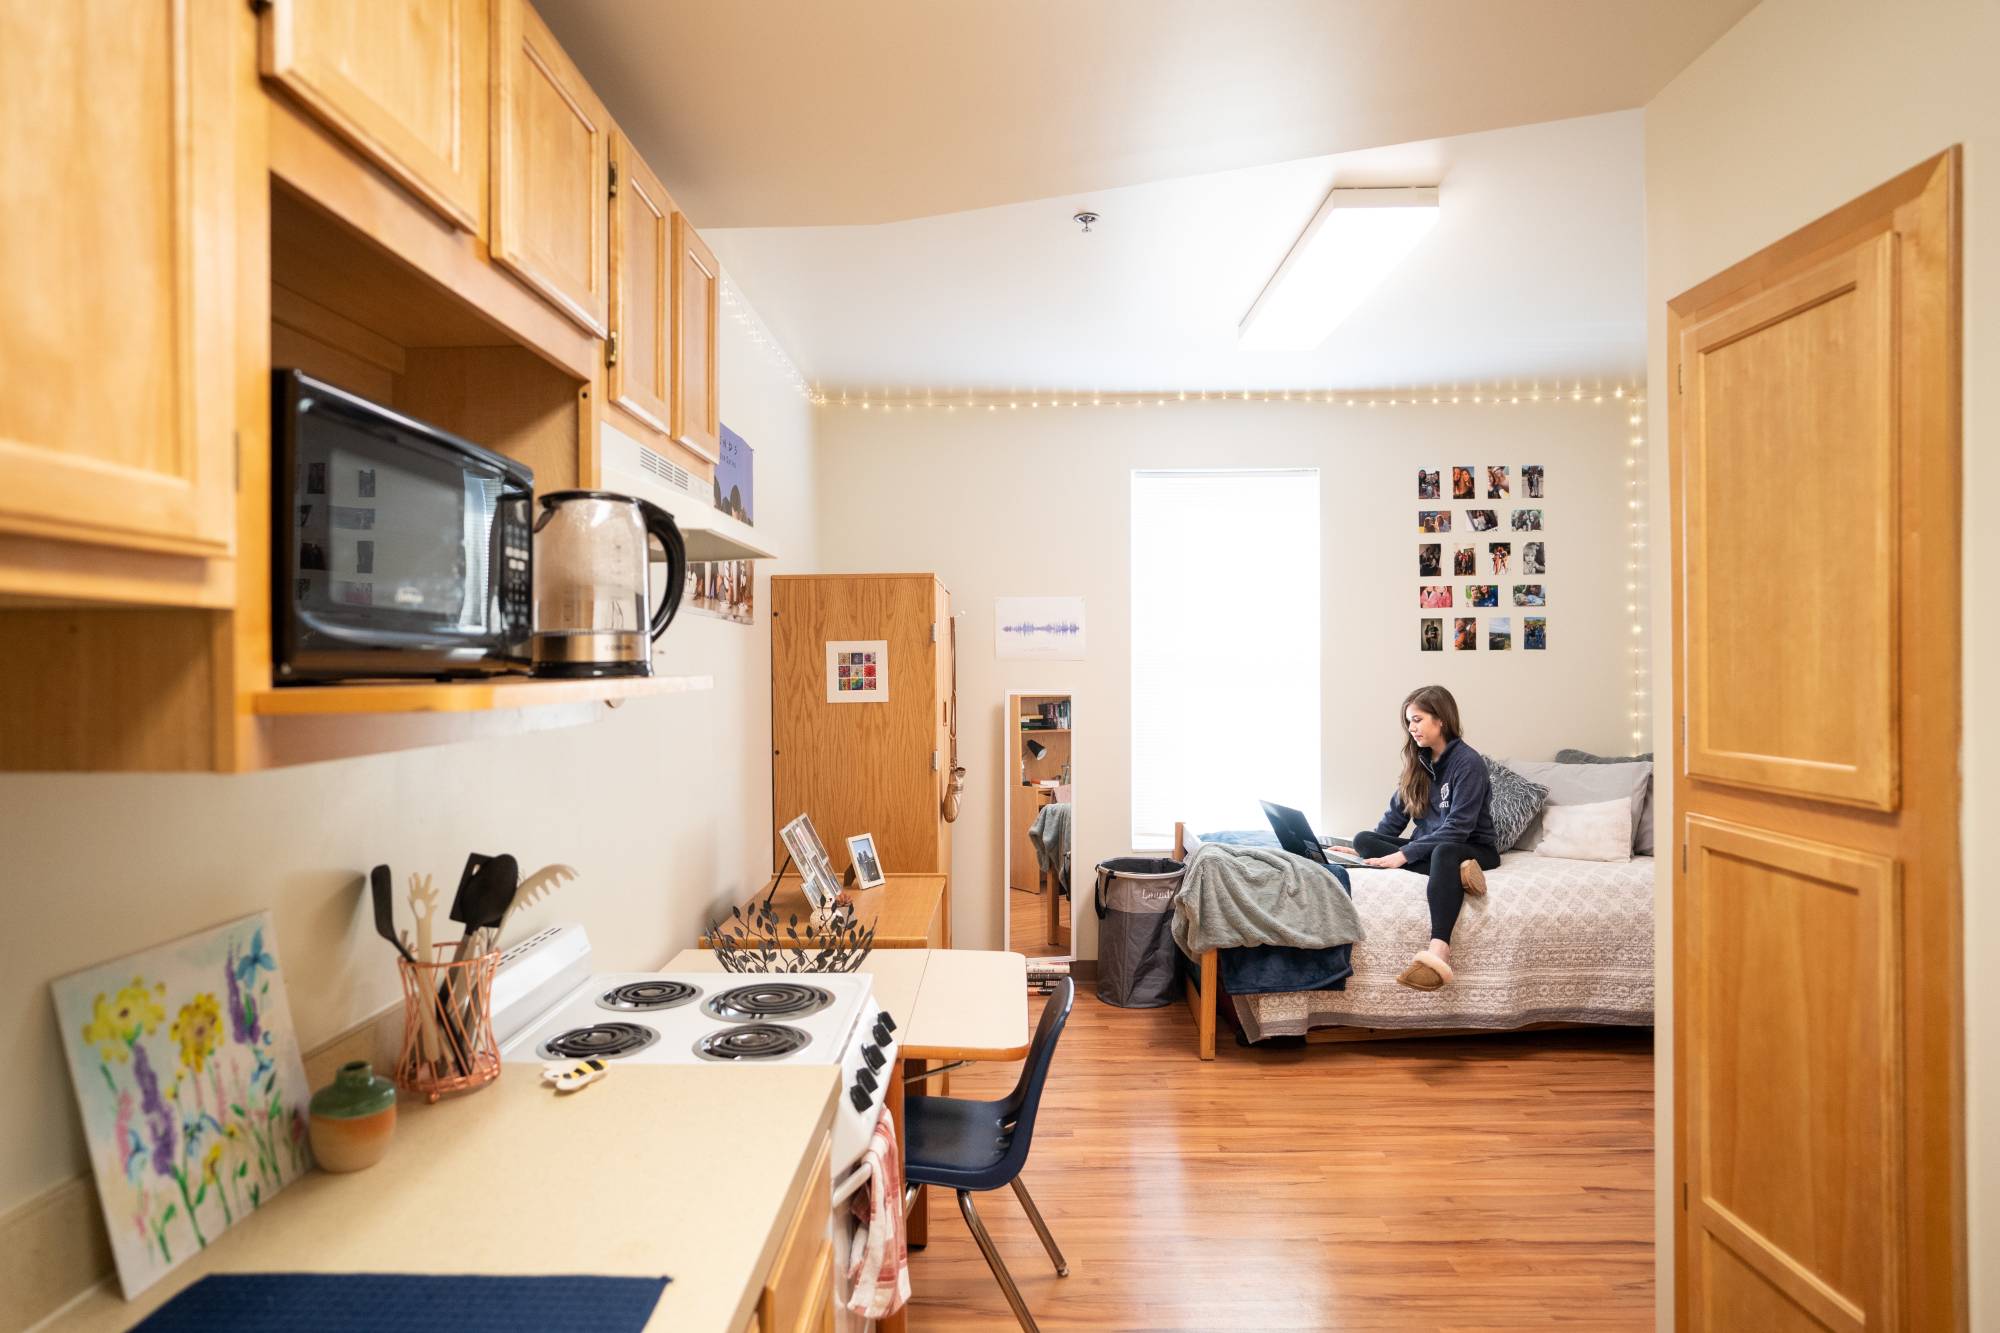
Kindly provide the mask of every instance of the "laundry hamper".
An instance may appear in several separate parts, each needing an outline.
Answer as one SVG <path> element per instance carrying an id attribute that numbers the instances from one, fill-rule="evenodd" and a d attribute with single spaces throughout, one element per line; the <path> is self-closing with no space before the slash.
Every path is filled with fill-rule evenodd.
<path id="1" fill-rule="evenodd" d="M 1169 858 L 1123 857 L 1108 860 L 1097 865 L 1094 904 L 1099 923 L 1098 998 L 1119 1007 L 1159 1007 L 1173 1003 L 1182 992 L 1172 928 L 1173 900 L 1186 870 L 1182 862 Z"/>

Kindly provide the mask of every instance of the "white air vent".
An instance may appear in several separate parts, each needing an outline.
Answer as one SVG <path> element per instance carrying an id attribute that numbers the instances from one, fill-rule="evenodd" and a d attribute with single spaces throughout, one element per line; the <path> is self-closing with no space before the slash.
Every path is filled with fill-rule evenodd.
<path id="1" fill-rule="evenodd" d="M 697 484 L 690 473 L 661 454 L 640 443 L 638 450 L 642 469 L 689 495 L 697 494 Z"/>

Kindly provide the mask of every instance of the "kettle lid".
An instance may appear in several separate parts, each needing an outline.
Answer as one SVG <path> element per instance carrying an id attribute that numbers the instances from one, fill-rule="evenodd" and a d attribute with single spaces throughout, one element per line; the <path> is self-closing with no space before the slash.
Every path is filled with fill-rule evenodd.
<path id="1" fill-rule="evenodd" d="M 638 498 L 627 494 L 600 490 L 570 489 L 544 493 L 538 496 L 539 502 L 546 507 L 553 507 L 558 503 L 569 500 L 588 499 L 616 502 L 639 503 Z"/>

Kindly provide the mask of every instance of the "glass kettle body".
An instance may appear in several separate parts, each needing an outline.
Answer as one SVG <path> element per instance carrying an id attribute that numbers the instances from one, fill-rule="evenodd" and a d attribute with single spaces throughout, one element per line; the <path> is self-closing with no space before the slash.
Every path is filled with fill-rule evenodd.
<path id="1" fill-rule="evenodd" d="M 538 677 L 579 678 L 651 675 L 651 644 L 664 632 L 678 610 L 687 573 L 685 545 L 671 514 L 648 501 L 612 492 L 569 490 L 542 494 L 534 527 L 533 592 L 533 662 Z M 665 552 L 666 586 L 657 608 L 652 608 L 650 541 L 657 540 Z"/>

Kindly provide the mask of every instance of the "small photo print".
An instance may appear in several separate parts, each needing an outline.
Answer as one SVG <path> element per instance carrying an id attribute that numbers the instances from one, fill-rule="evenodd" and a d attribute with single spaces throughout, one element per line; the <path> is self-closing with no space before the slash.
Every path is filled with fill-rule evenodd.
<path id="1" fill-rule="evenodd" d="M 1497 575 L 1510 573 L 1512 544 L 1507 542 L 1489 543 L 1489 555 L 1491 563 L 1491 573 Z"/>
<path id="2" fill-rule="evenodd" d="M 1423 585 L 1420 589 L 1420 609 L 1449 608 L 1453 605 L 1453 591 L 1449 585 Z"/>
<path id="3" fill-rule="evenodd" d="M 1539 607 L 1546 605 L 1544 585 L 1538 584 L 1515 584 L 1512 591 L 1513 602 L 1514 606 Z"/>
<path id="4" fill-rule="evenodd" d="M 1419 510 L 1418 525 L 1419 532 L 1425 534 L 1438 534 L 1451 532 L 1452 511 L 1444 510 Z"/>
<path id="5" fill-rule="evenodd" d="M 356 541 L 356 556 L 355 573 L 360 574 L 373 574 L 375 541 L 366 539 Z"/>
<path id="6" fill-rule="evenodd" d="M 1454 466 L 1452 470 L 1452 498 L 1456 500 L 1470 500 L 1476 498 L 1475 470 L 1469 466 Z"/>
<path id="7" fill-rule="evenodd" d="M 1454 576 L 1473 576 L 1477 574 L 1476 546 L 1467 546 L 1457 547 L 1454 557 Z"/>
<path id="8" fill-rule="evenodd" d="M 1511 511 L 1511 528 L 1516 531 L 1542 531 L 1542 512 L 1538 507 L 1529 509 L 1515 509 Z"/>
<path id="9" fill-rule="evenodd" d="M 321 496 L 326 495 L 326 464 L 322 461 L 307 463 L 306 495 Z"/>
<path id="10" fill-rule="evenodd" d="M 1487 476 L 1486 498 L 1490 500 L 1501 500 L 1508 499 L 1510 495 L 1510 468 L 1506 466 L 1488 466 L 1486 470 Z"/>
<path id="11" fill-rule="evenodd" d="M 1478 642 L 1477 620 L 1473 617 L 1454 618 L 1453 651 L 1476 651 Z"/>
<path id="12" fill-rule="evenodd" d="M 1522 646 L 1524 650 L 1533 651 L 1546 650 L 1546 618 L 1539 616 L 1523 618 L 1523 639 Z"/>
<path id="13" fill-rule="evenodd" d="M 373 606 L 372 582 L 335 580 L 332 585 L 333 598 L 337 602 L 350 605 Z"/>
<path id="14" fill-rule="evenodd" d="M 1435 500 L 1440 497 L 1440 474 L 1438 469 L 1419 469 L 1418 474 L 1418 499 Z"/>
<path id="15" fill-rule="evenodd" d="M 828 641 L 825 646 L 827 701 L 831 703 L 875 703 L 887 701 L 889 682 L 887 644 L 883 641 Z"/>
<path id="16" fill-rule="evenodd" d="M 1489 651 L 1505 651 L 1511 648 L 1512 631 L 1510 617 L 1496 617 L 1488 623 L 1487 646 Z"/>
<path id="17" fill-rule="evenodd" d="M 1544 542 L 1539 541 L 1523 543 L 1521 574 L 1540 575 L 1546 573 Z"/>
<path id="18" fill-rule="evenodd" d="M 371 468 L 357 470 L 357 494 L 359 498 L 374 498 L 376 494 L 376 471 Z"/>
<path id="19" fill-rule="evenodd" d="M 366 531 L 373 529 L 376 511 L 373 506 L 352 506 L 332 505 L 331 510 L 331 521 L 334 528 L 347 530 Z"/>
<path id="20" fill-rule="evenodd" d="M 1465 587 L 1466 605 L 1473 607 L 1498 607 L 1498 584 L 1470 584 Z"/>
<path id="21" fill-rule="evenodd" d="M 300 543 L 299 558 L 299 569 L 308 570 L 325 571 L 328 567 L 324 546 L 307 540 Z"/>
<path id="22" fill-rule="evenodd" d="M 1524 465 L 1521 470 L 1523 489 L 1525 498 L 1534 499 L 1544 499 L 1544 467 L 1540 465 Z"/>
<path id="23" fill-rule="evenodd" d="M 1427 617 L 1420 620 L 1420 650 L 1426 652 L 1443 652 L 1442 617 Z"/>
<path id="24" fill-rule="evenodd" d="M 1441 576 L 1441 544 L 1431 543 L 1419 545 L 1419 576 L 1434 578 Z"/>
<path id="25" fill-rule="evenodd" d="M 1467 514 L 1467 521 L 1472 531 L 1477 532 L 1496 531 L 1499 526 L 1497 511 L 1492 509 L 1468 509 Z"/>

